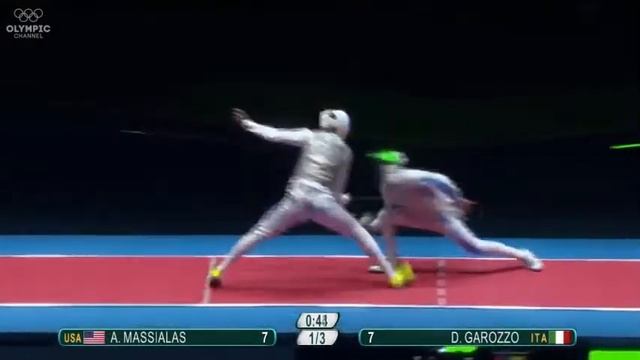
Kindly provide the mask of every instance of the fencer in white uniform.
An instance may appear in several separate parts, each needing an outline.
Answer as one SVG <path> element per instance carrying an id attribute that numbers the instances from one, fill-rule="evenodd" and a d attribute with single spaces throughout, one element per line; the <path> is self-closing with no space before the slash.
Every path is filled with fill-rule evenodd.
<path id="1" fill-rule="evenodd" d="M 292 227 L 311 220 L 346 237 L 354 238 L 382 269 L 387 274 L 391 287 L 403 287 L 406 283 L 403 271 L 394 269 L 381 250 L 375 240 L 344 207 L 349 200 L 349 195 L 344 193 L 348 178 L 352 161 L 352 151 L 344 141 L 350 129 L 350 119 L 347 113 L 341 110 L 325 110 L 319 113 L 319 129 L 311 130 L 307 128 L 291 129 L 279 129 L 259 124 L 250 119 L 247 113 L 239 109 L 233 109 L 233 118 L 244 129 L 268 141 L 290 144 L 301 148 L 301 153 L 294 172 L 288 183 L 285 194 L 281 201 L 270 209 L 249 232 L 240 238 L 220 264 L 209 270 L 209 283 L 211 287 L 220 286 L 222 274 L 233 261 L 247 252 L 256 244 L 262 240 L 277 236 Z"/>
<path id="2" fill-rule="evenodd" d="M 465 224 L 464 218 L 472 202 L 464 198 L 461 190 L 450 178 L 440 173 L 404 167 L 410 161 L 404 153 L 396 151 L 383 151 L 368 155 L 379 162 L 380 178 L 380 190 L 385 205 L 376 216 L 364 215 L 359 221 L 368 229 L 383 234 L 387 247 L 387 255 L 392 264 L 397 263 L 398 256 L 395 235 L 398 227 L 404 227 L 432 231 L 448 237 L 472 254 L 518 258 L 528 268 L 535 271 L 542 271 L 543 263 L 531 251 L 524 249 L 517 249 L 498 242 L 479 239 Z M 380 265 L 371 265 L 370 272 L 380 272 Z"/>

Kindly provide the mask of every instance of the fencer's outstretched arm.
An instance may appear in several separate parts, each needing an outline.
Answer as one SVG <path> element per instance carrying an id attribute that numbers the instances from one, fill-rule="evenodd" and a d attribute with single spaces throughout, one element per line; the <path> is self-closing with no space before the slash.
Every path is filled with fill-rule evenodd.
<path id="1" fill-rule="evenodd" d="M 283 143 L 296 146 L 303 146 L 311 138 L 313 134 L 311 130 L 306 128 L 290 129 L 281 129 L 259 124 L 250 119 L 249 115 L 243 110 L 234 108 L 232 111 L 232 118 L 246 130 L 268 141 Z"/>

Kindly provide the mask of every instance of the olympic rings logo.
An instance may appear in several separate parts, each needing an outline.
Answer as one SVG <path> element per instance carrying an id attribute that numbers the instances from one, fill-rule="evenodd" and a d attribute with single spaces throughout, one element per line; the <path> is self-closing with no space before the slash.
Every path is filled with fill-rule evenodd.
<path id="1" fill-rule="evenodd" d="M 19 21 L 24 23 L 28 21 L 34 23 L 38 21 L 43 15 L 43 10 L 39 8 L 34 9 L 26 8 L 27 9 L 16 8 L 13 14 Z"/>

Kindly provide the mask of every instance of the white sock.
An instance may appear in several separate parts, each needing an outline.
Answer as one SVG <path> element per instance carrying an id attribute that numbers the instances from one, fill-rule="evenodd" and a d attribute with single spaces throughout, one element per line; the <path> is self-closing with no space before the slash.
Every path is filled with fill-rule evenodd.
<path id="1" fill-rule="evenodd" d="M 248 233 L 241 237 L 232 248 L 217 268 L 222 271 L 234 261 L 239 257 L 245 254 L 253 248 L 259 241 L 264 239 L 265 237 L 261 235 L 254 233 Z"/>
<path id="2" fill-rule="evenodd" d="M 385 241 L 386 248 L 387 258 L 393 267 L 397 266 L 398 262 L 397 249 L 397 245 L 395 239 L 395 226 L 391 224 L 384 224 L 383 229 L 383 237 Z"/>
<path id="3" fill-rule="evenodd" d="M 511 247 L 499 242 L 483 240 L 475 236 L 471 230 L 467 228 L 463 222 L 457 219 L 453 219 L 448 222 L 445 235 L 455 240 L 460 245 L 468 251 L 476 254 L 497 256 L 517 258 L 523 260 L 528 258 L 527 252 Z"/>
<path id="4" fill-rule="evenodd" d="M 384 271 L 388 277 L 392 277 L 394 273 L 393 267 L 389 261 L 385 257 L 380 248 L 373 237 L 372 237 L 364 228 L 360 227 L 353 232 L 353 237 L 358 241 L 368 254 L 376 260 L 376 263 L 381 265 Z"/>

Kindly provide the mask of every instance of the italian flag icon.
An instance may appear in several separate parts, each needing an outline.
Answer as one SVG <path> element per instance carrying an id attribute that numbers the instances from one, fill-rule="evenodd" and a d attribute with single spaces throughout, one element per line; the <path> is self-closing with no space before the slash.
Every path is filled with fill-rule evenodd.
<path id="1" fill-rule="evenodd" d="M 573 343 L 573 331 L 571 330 L 557 330 L 555 331 L 551 331 L 549 332 L 550 344 L 565 345 L 569 345 Z"/>

